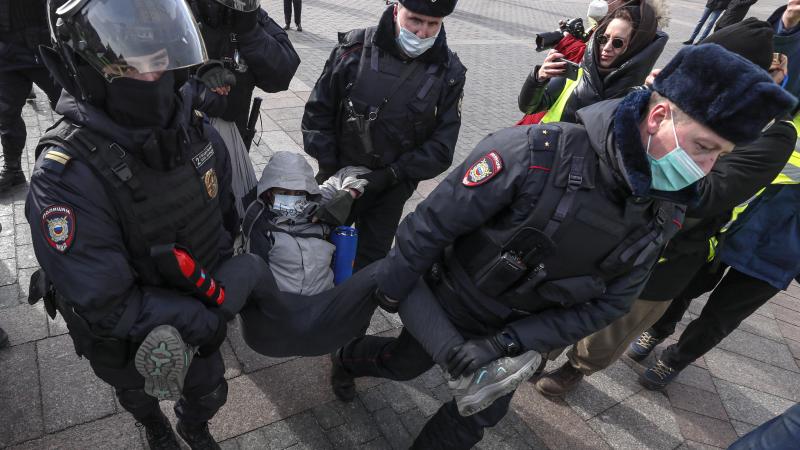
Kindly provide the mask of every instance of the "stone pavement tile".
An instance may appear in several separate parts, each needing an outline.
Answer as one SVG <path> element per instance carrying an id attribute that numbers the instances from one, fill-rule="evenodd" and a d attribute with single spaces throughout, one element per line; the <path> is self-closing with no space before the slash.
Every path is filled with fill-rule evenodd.
<path id="1" fill-rule="evenodd" d="M 384 408 L 374 413 L 373 417 L 379 429 L 391 447 L 396 450 L 408 449 L 412 443 L 414 437 L 407 431 L 397 413 L 392 408 Z"/>
<path id="2" fill-rule="evenodd" d="M 362 450 L 392 450 L 392 448 L 384 437 L 380 437 L 371 441 L 360 445 L 355 448 Z"/>
<path id="3" fill-rule="evenodd" d="M 311 413 L 305 411 L 304 413 L 293 416 L 285 420 L 285 421 L 296 437 L 298 442 L 293 448 L 313 450 L 323 450 L 332 448 L 331 444 L 324 432 Z"/>
<path id="4" fill-rule="evenodd" d="M 637 373 L 621 361 L 617 361 L 612 365 L 604 370 L 583 379 L 576 389 L 565 396 L 566 402 L 586 420 L 590 419 L 603 411 L 638 392 L 643 388 L 637 381 Z"/>
<path id="5" fill-rule="evenodd" d="M 112 388 L 97 377 L 89 366 L 88 360 L 77 358 L 72 341 L 68 335 L 45 339 L 37 342 L 38 360 L 41 381 L 45 431 L 51 432 L 75 425 L 92 421 L 115 412 L 115 402 Z"/>
<path id="6" fill-rule="evenodd" d="M 236 319 L 228 323 L 228 328 L 227 339 L 231 346 L 236 358 L 241 364 L 241 370 L 245 373 L 251 373 L 255 371 L 274 366 L 295 359 L 294 357 L 284 358 L 274 358 L 265 356 L 258 353 L 253 350 L 247 345 L 242 337 L 239 320 Z"/>
<path id="7" fill-rule="evenodd" d="M 20 268 L 37 268 L 39 264 L 34 253 L 33 246 L 32 244 L 17 246 L 16 250 L 17 260 L 17 266 Z"/>
<path id="8" fill-rule="evenodd" d="M 47 435 L 40 439 L 26 442 L 19 446 L 11 447 L 16 450 L 67 449 L 107 449 L 112 450 L 145 449 L 139 431 L 128 413 L 114 415 L 98 420 L 67 429 L 57 433 Z"/>
<path id="9" fill-rule="evenodd" d="M 772 304 L 778 305 L 791 310 L 800 312 L 800 296 L 793 296 L 786 292 L 780 292 L 768 302 Z"/>
<path id="10" fill-rule="evenodd" d="M 756 425 L 743 422 L 736 420 L 731 420 L 731 424 L 739 437 L 743 436 L 751 431 L 757 427 Z"/>
<path id="11" fill-rule="evenodd" d="M 32 306 L 26 303 L 10 308 L 0 309 L 0 327 L 4 329 L 8 335 L 12 346 L 41 339 L 47 337 L 47 327 L 46 316 L 42 302 Z"/>
<path id="12" fill-rule="evenodd" d="M 302 147 L 297 144 L 287 133 L 281 130 L 282 131 L 273 131 L 263 132 L 262 135 L 263 142 L 267 144 L 272 151 L 287 151 L 300 154 L 303 154 Z"/>
<path id="13" fill-rule="evenodd" d="M 531 430 L 515 411 L 510 410 L 501 422 L 507 424 L 516 431 L 516 437 L 513 442 L 524 444 L 517 447 L 519 448 L 524 448 L 545 449 L 547 446 L 544 441 Z"/>
<path id="14" fill-rule="evenodd" d="M 417 409 L 412 409 L 400 415 L 400 419 L 406 429 L 412 437 L 416 437 L 422 429 L 429 418 L 424 415 Z"/>
<path id="15" fill-rule="evenodd" d="M 43 435 L 42 410 L 35 344 L 30 343 L 0 350 L 0 406 L 0 448 L 38 437 Z"/>
<path id="16" fill-rule="evenodd" d="M 0 308 L 6 308 L 13 307 L 19 305 L 19 289 L 18 284 L 14 283 L 9 285 L 4 286 L 0 286 Z"/>
<path id="17" fill-rule="evenodd" d="M 289 447 L 298 443 L 297 435 L 291 429 L 286 421 L 282 420 L 250 432 L 243 435 L 238 438 L 238 447 L 242 450 L 254 450 L 258 449 L 281 450 Z"/>
<path id="18" fill-rule="evenodd" d="M 759 425 L 782 413 L 795 403 L 793 401 L 771 395 L 762 391 L 756 390 L 719 379 L 714 380 L 721 398 L 730 419 L 755 425 Z"/>
<path id="19" fill-rule="evenodd" d="M 8 259 L 0 259 L 0 286 L 4 286 L 14 284 L 17 280 L 16 265 L 16 261 L 13 257 Z"/>
<path id="20" fill-rule="evenodd" d="M 800 299 L 800 284 L 799 284 L 795 281 L 793 281 L 790 285 L 785 291 L 785 295 L 786 294 L 793 297 L 797 299 Z"/>
<path id="21" fill-rule="evenodd" d="M 572 450 L 608 448 L 602 437 L 588 426 L 586 422 L 561 399 L 551 400 L 540 395 L 531 384 L 526 382 L 521 385 L 512 400 L 512 410 L 550 449 L 568 449 Z"/>
<path id="22" fill-rule="evenodd" d="M 789 339 L 785 339 L 785 342 L 788 347 L 790 351 L 796 359 L 800 358 L 800 342 Z"/>
<path id="23" fill-rule="evenodd" d="M 698 442 L 687 440 L 677 449 L 680 450 L 723 450 L 722 448 Z"/>
<path id="24" fill-rule="evenodd" d="M 377 309 L 372 317 L 366 334 L 375 334 L 384 332 L 394 328 L 392 324 Z"/>
<path id="25" fill-rule="evenodd" d="M 273 110 L 283 108 L 300 107 L 304 107 L 306 101 L 304 101 L 292 93 L 285 91 L 283 92 L 288 95 L 282 98 L 271 98 L 264 102 L 262 109 L 269 110 Z"/>
<path id="26" fill-rule="evenodd" d="M 13 203 L 9 202 L 7 204 L 5 199 L 3 199 L 3 201 L 0 205 L 0 216 L 12 216 L 13 214 Z"/>
<path id="27" fill-rule="evenodd" d="M 697 388 L 678 383 L 670 383 L 665 390 L 673 408 L 678 408 L 722 420 L 728 420 L 728 416 L 719 396 L 716 392 L 711 392 Z"/>
<path id="28" fill-rule="evenodd" d="M 221 450 L 240 450 L 237 439 L 233 438 L 234 439 L 230 439 L 220 442 L 218 442 L 218 446 L 219 444 Z"/>
<path id="29" fill-rule="evenodd" d="M 68 333 L 68 329 L 66 324 L 61 314 L 57 314 L 55 319 L 52 319 L 47 315 L 48 335 L 51 337 L 62 335 Z"/>
<path id="30" fill-rule="evenodd" d="M 718 447 L 726 448 L 735 441 L 738 437 L 732 425 L 726 420 L 721 420 L 681 409 L 672 407 L 674 414 L 684 438 L 701 443 Z"/>
<path id="31" fill-rule="evenodd" d="M 778 321 L 778 326 L 780 330 L 783 337 L 796 341 L 800 341 L 800 326 L 796 326 L 782 321 Z"/>
<path id="32" fill-rule="evenodd" d="M 645 391 L 640 392 L 593 418 L 588 423 L 594 430 L 601 434 L 610 445 L 617 449 L 675 449 L 683 440 L 678 424 L 669 405 L 667 398 L 660 392 Z"/>
<path id="33" fill-rule="evenodd" d="M 297 359 L 252 373 L 246 376 L 240 376 L 229 381 L 229 394 L 228 401 L 211 423 L 211 432 L 217 439 L 222 440 L 247 432 L 298 413 L 319 404 L 332 400 L 334 396 L 328 385 L 327 380 L 330 362 L 326 357 Z"/>
<path id="34" fill-rule="evenodd" d="M 740 324 L 739 329 L 750 332 L 754 334 L 778 341 L 782 341 L 782 337 L 778 322 L 774 319 L 769 318 L 761 315 L 752 315 L 748 317 Z"/>
<path id="35" fill-rule="evenodd" d="M 12 236 L 14 229 L 14 219 L 13 214 L 11 215 L 0 216 L 0 225 L 3 229 L 0 229 L 0 236 Z"/>
<path id="36" fill-rule="evenodd" d="M 769 305 L 775 313 L 775 316 L 777 320 L 791 324 L 796 326 L 800 326 L 800 312 L 784 307 L 786 306 L 775 304 L 773 305 Z"/>
<path id="37" fill-rule="evenodd" d="M 327 436 L 335 448 L 351 449 L 361 444 L 367 443 L 379 437 L 380 432 L 375 422 L 367 411 L 359 401 L 347 403 L 343 403 L 341 411 L 346 423 L 327 431 Z"/>
<path id="38" fill-rule="evenodd" d="M 299 91 L 294 93 L 304 102 L 307 102 L 310 95 L 311 91 Z"/>
<path id="39" fill-rule="evenodd" d="M 303 142 L 301 128 L 301 120 L 296 118 L 292 118 L 290 119 L 276 120 L 276 122 L 283 131 L 287 132 L 294 142 L 302 147 Z"/>
<path id="40" fill-rule="evenodd" d="M 390 406 L 382 391 L 379 386 L 377 386 L 359 394 L 362 402 L 369 412 L 373 412 Z"/>
<path id="41" fill-rule="evenodd" d="M 283 120 L 287 120 L 291 119 L 299 121 L 301 120 L 304 113 L 304 106 L 299 106 L 297 107 L 285 108 L 270 110 L 265 111 L 269 117 L 273 120 L 277 122 Z"/>
<path id="42" fill-rule="evenodd" d="M 242 373 L 242 368 L 234 353 L 229 340 L 225 340 L 220 348 L 225 366 L 225 371 L 224 375 L 225 379 L 231 379 L 240 376 Z"/>
<path id="43" fill-rule="evenodd" d="M 0 259 L 14 258 L 16 250 L 15 245 L 15 237 L 12 235 L 5 236 L 0 236 Z"/>
<path id="44" fill-rule="evenodd" d="M 30 281 L 31 275 L 38 269 L 32 268 L 27 268 L 23 269 L 18 269 L 18 282 L 19 298 L 27 301 L 29 287 L 30 285 Z M 0 262 L 0 270 L 2 270 L 2 262 Z"/>
<path id="45" fill-rule="evenodd" d="M 314 407 L 312 411 L 313 416 L 321 428 L 325 430 L 328 430 L 344 424 L 346 420 L 342 414 L 345 403 L 335 400 L 330 402 Z M 376 387 L 369 391 L 379 392 Z M 371 412 L 374 410 L 368 410 Z"/>
<path id="46" fill-rule="evenodd" d="M 800 372 L 794 360 L 795 359 L 785 343 L 775 341 L 741 330 L 735 330 L 716 346 L 718 348 L 732 352 L 788 370 L 796 372 Z"/>
<path id="47" fill-rule="evenodd" d="M 402 413 L 416 406 L 404 384 L 397 382 L 389 382 L 381 385 L 379 388 L 384 397 L 394 411 L 398 413 Z"/>
<path id="48" fill-rule="evenodd" d="M 767 393 L 800 402 L 800 377 L 795 373 L 739 355 L 718 349 L 714 349 L 705 355 L 711 374 L 715 377 Z"/>
<path id="49" fill-rule="evenodd" d="M 30 226 L 26 223 L 23 224 L 15 225 L 15 235 L 14 240 L 17 246 L 18 245 L 32 244 Z"/>
<path id="50" fill-rule="evenodd" d="M 403 384 L 406 391 L 415 406 L 425 415 L 432 415 L 442 406 L 443 402 L 436 397 L 430 389 L 424 387 L 422 383 L 415 383 L 413 379 L 412 381 Z"/>

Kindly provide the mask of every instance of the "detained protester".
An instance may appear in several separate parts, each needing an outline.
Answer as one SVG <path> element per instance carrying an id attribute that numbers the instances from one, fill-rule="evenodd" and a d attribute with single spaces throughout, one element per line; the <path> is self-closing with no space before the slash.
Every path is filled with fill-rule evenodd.
<path id="1" fill-rule="evenodd" d="M 460 109 L 466 70 L 458 58 L 448 47 L 443 21 L 455 8 L 456 0 L 402 0 L 386 9 L 377 26 L 340 33 L 338 44 L 331 54 L 306 104 L 302 125 L 305 152 L 317 160 L 320 168 L 317 178 L 320 183 L 344 166 L 364 166 L 372 171 L 360 177 L 369 181 L 364 194 L 355 203 L 349 222 L 354 223 L 360 232 L 355 267 L 356 271 L 385 256 L 390 247 L 406 201 L 410 198 L 419 181 L 433 178 L 450 167 L 461 123 Z"/>
<path id="2" fill-rule="evenodd" d="M 730 218 L 731 209 L 749 198 L 775 178 L 784 166 L 794 148 L 796 133 L 791 122 L 779 120 L 769 126 L 755 142 L 735 148 L 733 152 L 720 160 L 706 177 L 697 183 L 698 199 L 687 209 L 687 219 L 683 227 L 668 244 L 644 289 L 627 314 L 603 329 L 577 342 L 567 353 L 568 361 L 536 382 L 536 389 L 545 396 L 561 396 L 573 390 L 584 377 L 606 368 L 619 359 L 634 339 L 640 338 L 634 346 L 652 348 L 655 343 L 649 334 L 643 334 L 664 312 L 706 262 L 709 247 L 708 241 Z M 771 69 L 773 32 L 766 22 L 751 18 L 711 35 L 702 43 L 716 43 L 746 58 L 764 70 Z M 639 361 L 650 351 L 646 349 L 644 356 L 629 352 L 630 356 Z"/>
<path id="3" fill-rule="evenodd" d="M 48 4 L 54 49 L 42 49 L 44 62 L 65 90 L 55 110 L 64 117 L 41 138 L 25 209 L 35 252 L 42 269 L 34 274 L 29 302 L 43 298 L 49 315 L 62 314 L 78 354 L 88 359 L 95 374 L 114 388 L 121 406 L 144 426 L 150 448 L 179 449 L 176 437 L 157 399 L 174 398 L 178 433 L 191 448 L 219 448 L 208 430 L 208 422 L 227 399 L 222 358 L 218 349 L 226 335 L 226 321 L 215 303 L 200 301 L 196 285 L 165 270 L 184 262 L 209 268 L 224 281 L 224 270 L 254 279 L 269 275 L 267 265 L 258 257 L 246 254 L 231 259 L 233 236 L 239 224 L 231 193 L 228 154 L 218 134 L 191 109 L 203 86 L 195 79 L 185 82 L 188 69 L 207 60 L 202 40 L 187 4 L 181 0 L 131 0 L 123 2 L 56 0 Z M 186 343 L 198 349 L 194 358 L 182 351 Z"/>
<path id="4" fill-rule="evenodd" d="M 642 84 L 665 47 L 668 36 L 658 28 L 665 26 L 667 18 L 666 4 L 660 0 L 636 0 L 614 9 L 609 8 L 609 13 L 598 26 L 583 58 L 580 69 L 573 79 L 566 77 L 567 63 L 559 60 L 565 56 L 557 51 L 551 51 L 541 65 L 537 65 L 525 81 L 518 98 L 519 109 L 526 114 L 548 111 L 540 122 L 575 122 L 577 110 L 602 100 L 622 97 L 631 89 Z"/>
<path id="5" fill-rule="evenodd" d="M 248 153 L 255 129 L 248 129 L 248 119 L 253 91 L 255 87 L 271 93 L 286 90 L 299 65 L 300 60 L 287 35 L 275 21 L 261 8 L 259 0 L 190 0 L 189 3 L 200 26 L 201 33 L 210 58 L 217 63 L 205 66 L 197 75 L 218 94 L 224 95 L 224 103 L 221 111 L 203 110 L 212 118 L 211 123 L 221 136 L 230 152 L 233 188 L 237 210 L 241 216 L 250 200 L 243 198 L 255 188 L 257 178 Z"/>
<path id="6" fill-rule="evenodd" d="M 2 146 L 4 160 L 0 175 L 0 193 L 26 182 L 22 164 L 22 155 L 27 135 L 26 127 L 22 117 L 22 110 L 34 83 L 44 91 L 54 108 L 62 89 L 53 80 L 42 63 L 38 54 L 38 46 L 49 44 L 50 37 L 46 19 L 46 0 L 19 1 L 9 0 L 0 0 L 0 146 Z"/>
<path id="7" fill-rule="evenodd" d="M 414 448 L 469 448 L 481 440 L 484 428 L 494 426 L 507 412 L 514 388 L 526 371 L 497 364 L 529 351 L 546 352 L 571 344 L 625 314 L 645 283 L 663 245 L 675 234 L 683 220 L 683 205 L 695 199 L 694 183 L 710 171 L 718 156 L 757 138 L 766 124 L 795 105 L 796 99 L 774 84 L 762 69 L 715 44 L 684 48 L 655 79 L 654 91 L 634 91 L 622 99 L 597 103 L 578 112 L 579 124 L 560 123 L 508 128 L 489 136 L 401 224 L 393 250 L 378 266 L 376 278 L 383 304 L 398 303 L 406 327 L 397 338 L 369 336 L 358 338 L 337 352 L 333 360 L 332 385 L 339 399 L 353 400 L 355 377 L 368 376 L 405 380 L 421 375 L 436 362 L 446 365 L 451 376 L 473 373 L 472 380 L 429 420 L 414 442 Z M 414 296 L 439 305 L 445 314 L 414 316 L 418 309 L 404 307 Z M 439 344 L 436 349 L 422 346 L 431 340 Z M 487 405 L 488 399 L 509 392 Z"/>

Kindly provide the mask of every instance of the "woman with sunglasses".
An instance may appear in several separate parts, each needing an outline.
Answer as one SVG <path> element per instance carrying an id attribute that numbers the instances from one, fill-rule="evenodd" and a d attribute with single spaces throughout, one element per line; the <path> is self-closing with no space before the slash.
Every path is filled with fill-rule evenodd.
<path id="1" fill-rule="evenodd" d="M 659 29 L 661 19 L 666 17 L 664 0 L 635 0 L 624 4 L 610 12 L 600 23 L 580 65 L 577 77 L 573 80 L 566 77 L 567 62 L 562 61 L 563 55 L 552 50 L 542 64 L 535 67 L 525 82 L 518 98 L 519 108 L 525 115 L 548 110 L 541 122 L 576 122 L 575 112 L 579 109 L 600 101 L 623 96 L 632 88 L 642 84 L 665 47 L 668 36 Z"/>

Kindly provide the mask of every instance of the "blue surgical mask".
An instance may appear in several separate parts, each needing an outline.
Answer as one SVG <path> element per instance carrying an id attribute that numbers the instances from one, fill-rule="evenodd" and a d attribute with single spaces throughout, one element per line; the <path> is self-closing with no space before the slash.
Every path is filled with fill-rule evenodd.
<path id="1" fill-rule="evenodd" d="M 418 57 L 424 53 L 433 46 L 438 36 L 439 32 L 435 35 L 429 38 L 421 39 L 413 33 L 400 26 L 400 32 L 396 39 L 398 45 L 409 57 L 414 58 Z"/>
<path id="2" fill-rule="evenodd" d="M 696 182 L 705 176 L 705 172 L 698 166 L 679 144 L 674 124 L 674 120 L 671 120 L 676 143 L 676 147 L 671 152 L 659 159 L 653 158 L 649 153 L 649 149 L 652 135 L 648 138 L 647 153 L 650 164 L 652 180 L 651 185 L 653 189 L 663 191 L 678 191 Z"/>
<path id="3" fill-rule="evenodd" d="M 305 209 L 308 203 L 305 195 L 290 195 L 278 194 L 274 196 L 274 200 L 272 208 L 273 211 L 282 216 L 289 217 L 295 217 L 301 214 Z"/>

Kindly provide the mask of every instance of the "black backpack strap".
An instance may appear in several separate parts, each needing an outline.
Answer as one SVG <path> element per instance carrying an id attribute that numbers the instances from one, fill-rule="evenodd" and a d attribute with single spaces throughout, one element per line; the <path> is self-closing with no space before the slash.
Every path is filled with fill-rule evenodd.
<path id="1" fill-rule="evenodd" d="M 244 217 L 241 225 L 242 237 L 242 246 L 246 252 L 249 252 L 250 238 L 253 226 L 266 208 L 266 206 L 260 198 L 252 202 L 245 211 Z"/>

